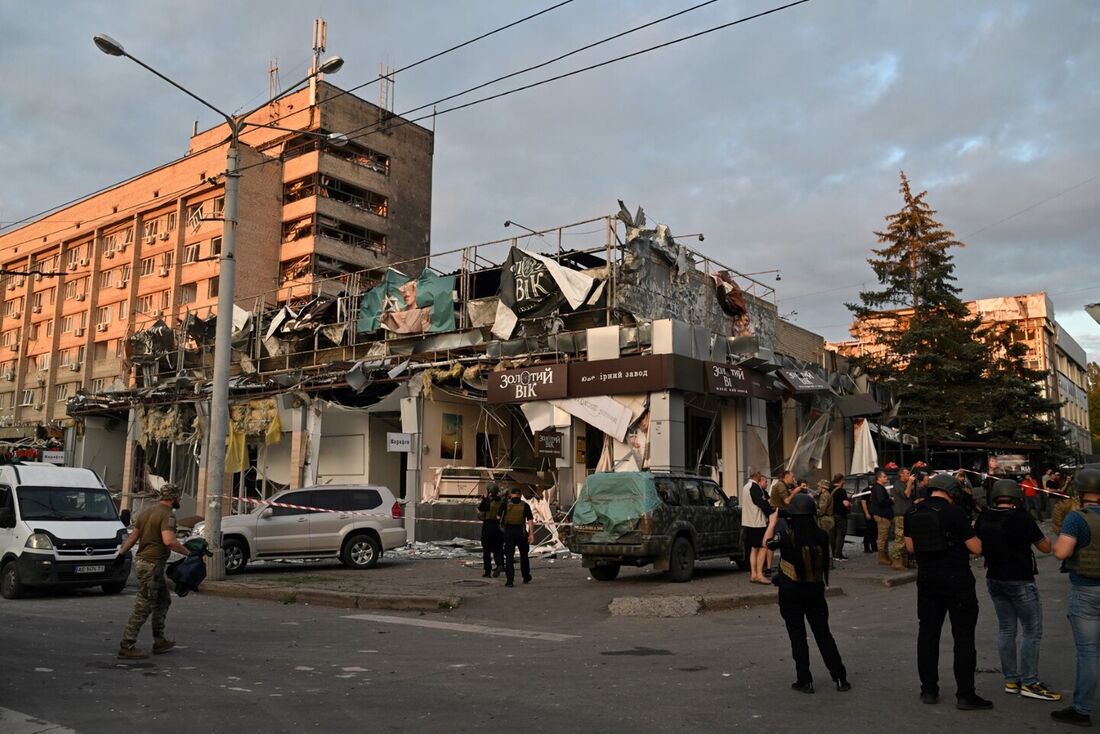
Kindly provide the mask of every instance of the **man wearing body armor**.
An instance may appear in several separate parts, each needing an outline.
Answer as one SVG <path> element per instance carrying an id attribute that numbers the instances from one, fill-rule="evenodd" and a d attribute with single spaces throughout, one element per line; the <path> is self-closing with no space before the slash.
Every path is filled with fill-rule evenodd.
<path id="1" fill-rule="evenodd" d="M 1065 561 L 1071 587 L 1067 608 L 1076 650 L 1076 673 L 1072 706 L 1051 713 L 1051 717 L 1057 721 L 1090 727 L 1097 679 L 1098 653 L 1100 649 L 1100 469 L 1082 469 L 1073 478 L 1073 489 L 1082 507 L 1067 513 L 1054 548 L 1054 557 Z"/>
<path id="2" fill-rule="evenodd" d="M 506 586 L 510 587 L 514 586 L 515 566 L 514 553 L 519 550 L 521 575 L 524 585 L 532 581 L 529 560 L 529 547 L 534 541 L 534 527 L 533 514 L 530 506 L 522 500 L 521 490 L 517 487 L 512 487 L 509 491 L 509 501 L 501 506 L 499 518 L 503 530 L 506 582 Z"/>
<path id="3" fill-rule="evenodd" d="M 780 571 L 773 582 L 778 586 L 779 610 L 788 631 L 797 678 L 791 689 L 808 694 L 814 693 L 809 657 L 806 628 L 808 622 L 822 657 L 838 691 L 845 692 L 851 689 L 841 657 L 828 625 L 828 607 L 825 595 L 830 563 L 830 539 L 828 533 L 819 527 L 815 521 L 816 505 L 813 498 L 804 493 L 792 497 L 789 506 L 789 522 L 787 528 L 773 537 L 777 523 L 769 523 L 766 539 L 767 547 L 781 550 Z"/>
<path id="4" fill-rule="evenodd" d="M 961 710 L 992 709 L 992 702 L 978 696 L 975 691 L 975 673 L 976 663 L 975 630 L 978 617 L 978 603 L 975 590 L 975 580 L 970 568 L 970 554 L 981 554 L 981 541 L 976 537 L 968 514 L 959 506 L 964 500 L 964 491 L 960 483 L 950 475 L 941 474 L 929 481 L 930 497 L 917 505 L 904 518 L 905 549 L 915 557 L 918 569 L 917 584 L 918 643 L 917 660 L 921 689 L 920 699 L 925 704 L 936 704 L 939 699 L 938 671 L 940 638 L 945 617 L 950 617 L 954 647 L 954 674 L 956 682 L 956 707 Z"/>
<path id="5" fill-rule="evenodd" d="M 975 525 L 975 531 L 981 543 L 987 571 L 987 587 L 999 621 L 998 648 L 1006 693 L 1039 700 L 1056 701 L 1061 699 L 1061 694 L 1051 690 L 1038 679 L 1039 646 L 1042 635 L 1042 611 L 1038 587 L 1035 582 L 1037 568 L 1031 546 L 1044 553 L 1050 553 L 1051 543 L 1025 508 L 1025 498 L 1022 488 L 1012 479 L 999 479 L 992 485 L 990 493 L 991 507 L 981 513 Z M 1018 627 L 1023 631 L 1018 655 L 1016 641 Z"/>
<path id="6" fill-rule="evenodd" d="M 486 496 L 482 498 L 478 506 L 479 517 L 482 521 L 481 541 L 483 556 L 484 577 L 498 577 L 504 566 L 503 547 L 504 539 L 499 517 L 503 502 L 500 496 L 499 486 L 494 482 L 488 484 Z M 495 569 L 492 567 L 495 560 Z"/>

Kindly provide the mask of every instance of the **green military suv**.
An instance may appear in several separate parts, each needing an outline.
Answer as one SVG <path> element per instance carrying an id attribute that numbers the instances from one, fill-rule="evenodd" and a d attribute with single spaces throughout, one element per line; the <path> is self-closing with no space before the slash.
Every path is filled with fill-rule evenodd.
<path id="1" fill-rule="evenodd" d="M 648 564 L 666 572 L 673 582 L 686 582 L 692 578 L 695 560 L 727 557 L 744 567 L 740 509 L 735 498 L 727 498 L 717 483 L 705 477 L 644 472 L 594 473 L 585 481 L 571 515 L 572 525 L 566 528 L 565 541 L 571 551 L 581 555 L 583 565 L 596 580 L 609 581 L 616 578 L 622 565 L 642 566 Z"/>

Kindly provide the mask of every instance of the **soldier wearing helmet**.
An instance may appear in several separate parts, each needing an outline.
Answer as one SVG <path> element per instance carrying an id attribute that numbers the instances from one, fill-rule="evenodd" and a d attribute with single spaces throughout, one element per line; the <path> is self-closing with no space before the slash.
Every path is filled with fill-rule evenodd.
<path id="1" fill-rule="evenodd" d="M 1012 479 L 1000 479 L 993 483 L 990 492 L 991 507 L 981 513 L 975 525 L 975 531 L 981 543 L 987 571 L 987 588 L 999 620 L 998 635 L 998 648 L 1006 693 L 1039 700 L 1056 701 L 1061 699 L 1061 694 L 1052 690 L 1040 681 L 1038 674 L 1039 646 L 1042 635 L 1042 612 L 1039 591 L 1035 581 L 1037 568 L 1032 551 L 1033 546 L 1041 552 L 1050 553 L 1051 542 L 1024 507 L 1025 496 L 1021 487 Z M 1016 641 L 1018 626 L 1023 633 L 1018 652 Z"/>
<path id="2" fill-rule="evenodd" d="M 978 696 L 975 690 L 976 649 L 975 632 L 978 614 L 975 580 L 970 568 L 970 555 L 982 553 L 981 542 L 976 536 L 968 514 L 960 505 L 965 504 L 967 496 L 961 483 L 949 474 L 939 474 L 929 480 L 930 497 L 914 507 L 904 520 L 905 547 L 915 558 L 918 566 L 917 583 L 918 645 L 917 662 L 921 688 L 920 698 L 923 703 L 934 704 L 939 700 L 938 670 L 940 637 L 945 618 L 950 618 L 954 647 L 954 670 L 956 682 L 956 707 L 962 710 L 992 709 L 992 702 Z"/>
<path id="3" fill-rule="evenodd" d="M 1072 706 L 1051 713 L 1052 718 L 1060 722 L 1089 726 L 1091 721 L 1097 678 L 1097 647 L 1100 642 L 1100 630 L 1096 622 L 1100 615 L 1100 469 L 1086 468 L 1077 472 L 1072 481 L 1072 489 L 1080 499 L 1081 508 L 1067 513 L 1054 547 L 1055 558 L 1065 561 L 1071 587 L 1067 609 L 1076 649 L 1076 672 Z"/>
<path id="4" fill-rule="evenodd" d="M 810 626 L 822 657 L 839 692 L 851 689 L 841 657 L 828 625 L 828 608 L 825 594 L 830 564 L 830 537 L 816 523 L 817 506 L 811 495 L 797 494 L 791 498 L 788 508 L 789 517 L 785 529 L 775 536 L 776 522 L 769 523 L 765 540 L 767 547 L 781 550 L 780 572 L 773 581 L 778 587 L 779 609 L 789 635 L 797 677 L 791 689 L 804 693 L 814 694 L 805 624 Z"/>
<path id="5" fill-rule="evenodd" d="M 153 654 L 167 653 L 176 643 L 165 636 L 166 616 L 171 602 L 164 570 L 171 550 L 188 557 L 190 551 L 176 538 L 176 519 L 172 511 L 178 508 L 181 491 L 177 485 L 166 483 L 157 492 L 158 502 L 140 513 L 129 536 L 120 549 L 120 556 L 127 554 L 134 545 L 138 545 L 137 557 L 133 565 L 139 584 L 133 610 L 125 629 L 117 657 L 124 659 L 143 659 L 148 655 L 136 647 L 139 632 L 147 619 L 152 616 Z"/>

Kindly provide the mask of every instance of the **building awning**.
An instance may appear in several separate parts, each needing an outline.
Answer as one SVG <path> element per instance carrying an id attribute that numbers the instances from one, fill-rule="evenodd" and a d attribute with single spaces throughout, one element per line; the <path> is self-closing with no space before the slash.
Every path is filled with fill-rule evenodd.
<path id="1" fill-rule="evenodd" d="M 784 384 L 796 394 L 801 394 L 817 392 L 827 392 L 831 389 L 825 377 L 814 370 L 802 369 L 782 368 L 778 370 L 778 375 Z"/>
<path id="2" fill-rule="evenodd" d="M 854 395 L 838 396 L 837 401 L 837 407 L 843 417 L 850 418 L 879 415 L 884 411 L 876 399 L 868 393 Z"/>

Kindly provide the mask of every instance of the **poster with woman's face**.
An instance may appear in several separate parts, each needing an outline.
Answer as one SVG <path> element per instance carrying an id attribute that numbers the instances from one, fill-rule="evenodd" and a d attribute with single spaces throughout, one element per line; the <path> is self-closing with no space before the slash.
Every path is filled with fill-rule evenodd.
<path id="1" fill-rule="evenodd" d="M 442 423 L 440 455 L 442 459 L 455 460 L 461 460 L 463 455 L 462 437 L 463 433 L 463 419 L 461 415 L 445 413 L 442 416 Z"/>

